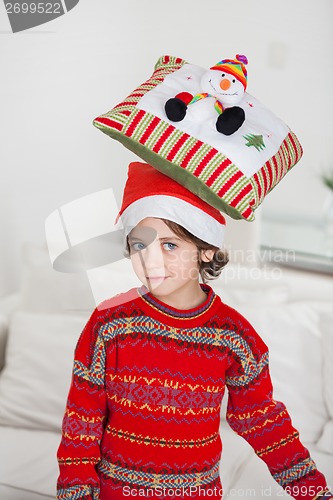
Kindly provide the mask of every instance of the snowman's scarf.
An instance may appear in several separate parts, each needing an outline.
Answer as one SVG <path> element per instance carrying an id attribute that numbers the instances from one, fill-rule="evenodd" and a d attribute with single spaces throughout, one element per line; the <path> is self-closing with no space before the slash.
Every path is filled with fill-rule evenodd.
<path id="1" fill-rule="evenodd" d="M 196 102 L 200 100 L 208 97 L 212 97 L 215 99 L 215 103 L 214 105 L 215 109 L 219 115 L 222 114 L 223 110 L 223 108 L 222 104 L 214 95 L 207 93 L 197 93 L 199 94 L 195 94 L 192 99 L 189 103 L 188 105 L 194 104 Z"/>

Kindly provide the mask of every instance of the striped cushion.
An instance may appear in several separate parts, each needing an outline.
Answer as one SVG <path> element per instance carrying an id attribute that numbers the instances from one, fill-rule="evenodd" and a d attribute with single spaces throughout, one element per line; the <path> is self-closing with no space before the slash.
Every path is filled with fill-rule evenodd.
<path id="1" fill-rule="evenodd" d="M 211 117 L 202 118 L 202 105 L 207 107 L 207 103 L 195 103 L 182 122 L 173 123 L 167 119 L 164 109 L 165 101 L 183 91 L 194 93 L 200 92 L 200 78 L 206 70 L 188 63 L 179 57 L 163 56 L 158 61 L 151 77 L 111 110 L 95 119 L 93 124 L 105 133 L 117 140 L 144 160 L 165 174 L 176 180 L 210 204 L 235 219 L 254 220 L 254 210 L 261 204 L 265 197 L 293 166 L 298 162 L 302 155 L 302 148 L 296 136 L 283 122 L 246 91 L 240 105 L 244 109 L 246 120 L 237 132 L 230 136 L 225 136 L 217 131 L 214 125 L 217 117 L 213 108 Z"/>

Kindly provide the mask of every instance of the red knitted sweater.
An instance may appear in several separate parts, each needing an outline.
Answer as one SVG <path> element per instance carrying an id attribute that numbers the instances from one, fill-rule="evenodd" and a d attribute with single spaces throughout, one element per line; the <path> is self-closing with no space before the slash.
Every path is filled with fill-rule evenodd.
<path id="1" fill-rule="evenodd" d="M 201 305 L 191 310 L 178 310 L 165 305 L 147 292 L 144 288 L 131 290 L 104 303 L 93 312 L 81 335 L 76 348 L 72 381 L 63 423 L 63 437 L 58 451 L 59 473 L 57 499 L 116 500 L 134 496 L 145 496 L 191 498 L 212 497 L 219 500 L 222 496 L 219 467 L 222 445 L 219 433 L 221 403 L 226 385 L 229 393 L 227 420 L 232 429 L 247 440 L 261 459 L 265 461 L 273 477 L 292 497 L 307 500 L 316 498 L 327 489 L 325 480 L 301 442 L 283 403 L 273 400 L 268 365 L 268 349 L 251 325 L 236 311 L 223 303 L 206 284 L 207 300 Z M 319 498 L 333 498 L 328 492 Z"/>

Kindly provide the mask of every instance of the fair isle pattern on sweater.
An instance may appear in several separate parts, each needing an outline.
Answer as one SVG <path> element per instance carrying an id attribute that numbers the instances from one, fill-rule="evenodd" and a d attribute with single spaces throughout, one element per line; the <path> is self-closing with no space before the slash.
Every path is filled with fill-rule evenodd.
<path id="1" fill-rule="evenodd" d="M 88 498 L 92 500 L 99 500 L 100 496 L 99 492 L 99 488 L 92 488 L 86 484 L 82 486 L 77 486 L 71 487 L 64 489 L 59 489 L 57 493 L 57 498 L 62 499 L 80 500 Z"/>
<path id="2" fill-rule="evenodd" d="M 325 480 L 299 439 L 298 432 L 293 426 L 285 406 L 272 398 L 272 386 L 269 374 L 267 347 L 249 323 L 239 313 L 224 304 L 206 284 L 207 301 L 199 307 L 185 311 L 170 308 L 142 289 L 138 290 L 134 300 L 129 300 L 127 295 L 111 299 L 94 311 L 81 335 L 76 347 L 72 381 L 63 422 L 63 434 L 58 453 L 60 471 L 57 498 L 91 500 L 122 499 L 126 497 L 123 488 L 157 492 L 159 487 L 168 490 L 184 489 L 181 498 L 201 498 L 200 490 L 215 499 L 221 499 L 221 483 L 219 475 L 219 465 L 222 447 L 219 432 L 221 402 L 226 388 L 229 394 L 227 420 L 232 429 L 247 440 L 260 458 L 264 460 L 275 480 L 284 488 L 299 487 L 293 491 L 304 492 L 301 486 L 317 493 L 326 489 Z M 315 494 L 303 495 L 295 493 L 294 498 L 313 499 Z M 159 493 L 158 498 L 170 498 L 170 492 L 163 496 Z"/>

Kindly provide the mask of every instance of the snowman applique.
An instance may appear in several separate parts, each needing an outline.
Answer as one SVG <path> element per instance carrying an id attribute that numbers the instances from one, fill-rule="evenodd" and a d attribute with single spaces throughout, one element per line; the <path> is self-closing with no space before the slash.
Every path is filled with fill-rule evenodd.
<path id="1" fill-rule="evenodd" d="M 245 119 L 245 113 L 243 109 L 237 105 L 242 99 L 247 86 L 247 71 L 246 66 L 248 62 L 246 56 L 237 54 L 234 59 L 225 59 L 219 62 L 203 74 L 200 81 L 200 86 L 201 92 L 194 95 L 188 92 L 184 92 L 178 93 L 175 97 L 168 99 L 165 105 L 165 111 L 169 121 L 178 122 L 182 121 L 185 117 L 189 106 L 203 99 L 207 99 L 207 104 L 214 107 L 218 115 L 216 123 L 216 128 L 218 132 L 228 136 L 236 132 L 242 125 Z"/>

